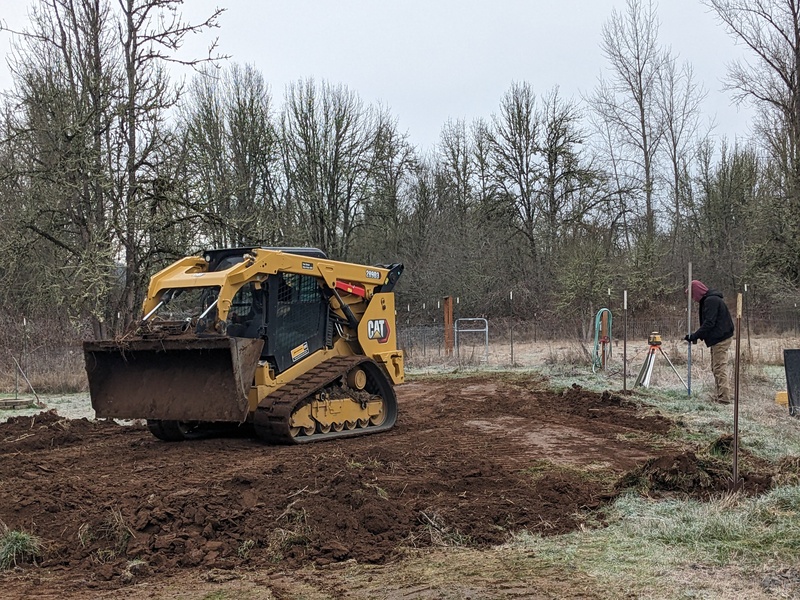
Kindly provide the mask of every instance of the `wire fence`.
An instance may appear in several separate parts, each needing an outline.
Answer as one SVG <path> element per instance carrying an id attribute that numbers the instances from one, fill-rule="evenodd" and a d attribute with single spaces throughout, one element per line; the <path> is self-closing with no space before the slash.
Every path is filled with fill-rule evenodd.
<path id="1" fill-rule="evenodd" d="M 531 345 L 552 347 L 551 353 L 560 352 L 561 356 L 545 357 L 551 360 L 569 360 L 570 350 L 576 362 L 586 362 L 592 359 L 595 337 L 594 327 L 579 322 L 549 323 L 503 319 L 487 319 L 486 332 L 474 329 L 474 324 L 470 323 L 470 331 L 459 330 L 459 320 L 453 327 L 453 346 L 451 351 L 447 348 L 444 324 L 418 325 L 398 324 L 398 346 L 404 353 L 408 367 L 428 366 L 439 363 L 482 364 L 500 365 L 511 364 L 526 366 L 533 362 L 542 360 L 542 351 L 532 352 Z M 645 346 L 651 333 L 658 331 L 666 347 L 680 348 L 687 331 L 686 319 L 681 317 L 665 317 L 658 319 L 629 319 L 617 318 L 612 321 L 610 344 L 619 352 L 625 336 L 633 352 Z M 757 317 L 742 320 L 741 335 L 746 345 L 751 338 L 764 337 L 777 340 L 784 339 L 791 345 L 800 337 L 800 318 Z M 780 349 L 776 347 L 769 356 L 759 357 L 768 362 L 779 360 Z M 704 349 L 701 342 L 697 355 L 703 355 Z"/>
<path id="2" fill-rule="evenodd" d="M 440 366 L 536 366 L 543 362 L 588 365 L 594 360 L 594 323 L 577 320 L 514 319 L 506 318 L 477 319 L 467 324 L 457 319 L 449 338 L 442 323 L 412 324 L 410 320 L 399 319 L 396 325 L 398 346 L 404 352 L 406 365 L 410 368 Z M 85 378 L 81 342 L 89 333 L 43 319 L 12 319 L 0 317 L 0 389 L 24 390 L 27 386 L 22 373 L 48 390 L 79 387 Z M 653 318 L 625 318 L 616 313 L 611 324 L 611 351 L 617 364 L 622 356 L 622 339 L 626 331 L 629 365 L 639 364 L 641 354 L 647 347 L 648 336 L 655 331 L 661 333 L 665 350 L 677 361 L 685 349 L 682 341 L 686 331 L 685 315 Z M 790 311 L 783 314 L 747 317 L 742 320 L 741 334 L 745 349 L 755 361 L 781 365 L 783 348 L 800 347 L 800 315 Z M 750 339 L 769 339 L 770 343 L 750 349 Z M 694 356 L 702 362 L 707 353 L 701 342 Z M 449 353 L 445 337 L 458 341 Z"/>

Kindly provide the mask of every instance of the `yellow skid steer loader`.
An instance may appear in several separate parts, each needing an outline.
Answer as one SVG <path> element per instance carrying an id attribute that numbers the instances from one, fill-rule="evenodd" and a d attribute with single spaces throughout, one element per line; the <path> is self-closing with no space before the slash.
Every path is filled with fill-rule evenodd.
<path id="1" fill-rule="evenodd" d="M 260 248 L 213 249 L 200 256 L 182 258 L 152 277 L 143 307 L 143 318 L 125 335 L 117 339 L 83 342 L 92 404 L 98 418 L 146 419 L 151 433 L 166 441 L 184 440 L 222 426 L 252 426 L 259 437 L 270 443 L 296 444 L 383 431 L 393 427 L 398 413 L 394 385 L 404 382 L 403 353 L 397 348 L 393 289 L 404 268 L 402 264 L 370 266 L 328 260 L 322 251 L 312 248 Z"/>

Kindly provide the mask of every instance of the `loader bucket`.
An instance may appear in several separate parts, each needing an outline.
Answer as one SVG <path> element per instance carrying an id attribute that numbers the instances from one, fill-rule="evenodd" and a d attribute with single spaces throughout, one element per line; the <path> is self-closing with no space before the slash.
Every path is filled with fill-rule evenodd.
<path id="1" fill-rule="evenodd" d="M 88 341 L 83 344 L 92 405 L 98 418 L 140 419 L 218 422 L 244 422 L 248 413 L 248 396 L 264 342 L 260 339 L 220 337 L 216 338 L 139 339 L 128 341 Z"/>

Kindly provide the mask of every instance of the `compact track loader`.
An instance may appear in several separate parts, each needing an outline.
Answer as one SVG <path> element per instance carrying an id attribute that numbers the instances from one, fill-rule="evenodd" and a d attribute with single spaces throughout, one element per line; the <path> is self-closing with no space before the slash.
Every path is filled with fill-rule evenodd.
<path id="1" fill-rule="evenodd" d="M 394 287 L 403 270 L 403 264 L 368 266 L 328 260 L 322 251 L 312 248 L 241 248 L 213 250 L 179 260 L 152 277 L 143 307 L 143 319 L 119 339 L 83 342 L 92 404 L 98 418 L 146 419 L 151 432 L 162 440 L 177 441 L 199 436 L 210 430 L 228 426 L 251 426 L 259 437 L 270 443 L 294 444 L 386 431 L 394 425 L 398 411 L 394 385 L 404 382 L 403 354 L 396 346 Z"/>

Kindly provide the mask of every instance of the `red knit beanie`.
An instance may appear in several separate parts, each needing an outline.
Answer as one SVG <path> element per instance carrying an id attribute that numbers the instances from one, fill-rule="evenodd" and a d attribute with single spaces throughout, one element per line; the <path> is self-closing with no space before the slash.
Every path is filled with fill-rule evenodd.
<path id="1" fill-rule="evenodd" d="M 708 288 L 705 284 L 698 280 L 693 280 L 691 283 L 691 297 L 695 302 L 699 302 L 708 291 Z"/>

